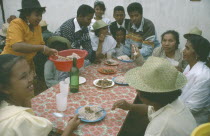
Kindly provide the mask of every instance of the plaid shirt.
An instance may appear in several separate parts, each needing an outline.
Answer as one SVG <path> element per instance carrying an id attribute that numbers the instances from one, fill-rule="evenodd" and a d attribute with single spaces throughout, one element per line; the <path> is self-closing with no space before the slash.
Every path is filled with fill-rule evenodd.
<path id="1" fill-rule="evenodd" d="M 76 18 L 72 18 L 63 23 L 57 31 L 55 32 L 56 34 L 68 39 L 71 43 L 72 48 L 80 49 L 82 46 L 82 49 L 86 50 L 88 53 L 87 59 L 91 62 L 95 61 L 94 60 L 94 53 L 92 49 L 91 42 L 89 34 L 88 29 L 87 27 L 83 27 L 79 30 L 75 32 L 75 28 L 74 19 Z"/>

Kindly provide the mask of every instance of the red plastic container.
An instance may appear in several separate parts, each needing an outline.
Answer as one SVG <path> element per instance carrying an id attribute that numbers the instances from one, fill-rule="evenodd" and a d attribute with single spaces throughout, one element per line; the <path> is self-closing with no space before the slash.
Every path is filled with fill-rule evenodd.
<path id="1" fill-rule="evenodd" d="M 58 55 L 63 56 L 65 57 L 73 54 L 74 53 L 78 54 L 81 58 L 77 59 L 77 67 L 80 68 L 84 65 L 84 61 L 85 57 L 89 54 L 88 53 L 86 50 L 74 49 L 67 49 L 69 50 L 65 50 L 58 52 Z M 71 60 L 66 61 L 62 61 L 56 60 L 59 58 L 56 56 L 51 56 L 50 55 L 49 60 L 53 61 L 55 66 L 57 70 L 61 71 L 68 72 L 71 70 L 73 63 L 73 61 Z"/>

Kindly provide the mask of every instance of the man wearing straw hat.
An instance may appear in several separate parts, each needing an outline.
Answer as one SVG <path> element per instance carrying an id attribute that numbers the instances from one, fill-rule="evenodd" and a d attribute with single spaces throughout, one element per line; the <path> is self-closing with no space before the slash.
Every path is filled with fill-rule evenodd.
<path id="1" fill-rule="evenodd" d="M 144 104 L 133 104 L 129 103 L 124 100 L 120 100 L 115 102 L 112 109 L 119 108 L 126 110 L 134 111 L 139 113 L 139 116 L 147 115 L 150 122 L 146 129 L 145 136 L 189 136 L 193 130 L 196 126 L 196 122 L 188 108 L 181 102 L 178 98 L 181 93 L 181 88 L 186 84 L 187 80 L 185 76 L 181 73 L 165 59 L 156 57 L 149 57 L 142 67 L 138 67 L 128 71 L 125 75 L 126 80 L 130 86 L 135 88 L 137 90 L 138 96 Z"/>

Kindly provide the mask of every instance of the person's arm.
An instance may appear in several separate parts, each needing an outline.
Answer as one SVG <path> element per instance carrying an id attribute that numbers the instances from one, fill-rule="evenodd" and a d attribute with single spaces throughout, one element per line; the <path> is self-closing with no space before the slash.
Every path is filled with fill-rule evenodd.
<path id="1" fill-rule="evenodd" d="M 106 35 L 102 34 L 100 34 L 98 40 L 99 38 L 98 47 L 96 51 L 96 58 L 101 58 L 105 55 L 102 54 L 103 45 Z"/>
<path id="2" fill-rule="evenodd" d="M 78 127 L 80 123 L 80 118 L 79 120 L 78 115 L 75 115 L 77 116 L 73 116 L 75 117 L 69 121 L 67 126 L 64 130 L 63 134 L 60 136 L 68 136 L 72 135 L 73 131 Z"/>
<path id="3" fill-rule="evenodd" d="M 143 116 L 147 115 L 148 111 L 148 106 L 144 104 L 133 104 L 126 102 L 128 101 L 122 100 L 118 100 L 120 101 L 115 102 L 112 107 L 112 110 L 116 110 L 114 109 L 119 108 L 124 110 L 128 110 L 136 112 L 138 112 L 140 116 L 141 115 Z"/>

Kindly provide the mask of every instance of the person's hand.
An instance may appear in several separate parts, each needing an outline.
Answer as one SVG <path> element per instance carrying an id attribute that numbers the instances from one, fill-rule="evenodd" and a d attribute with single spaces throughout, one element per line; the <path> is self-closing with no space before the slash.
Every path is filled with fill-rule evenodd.
<path id="1" fill-rule="evenodd" d="M 131 45 L 131 54 L 132 58 L 130 58 L 134 60 L 139 57 L 140 57 L 140 53 L 139 48 L 135 45 Z"/>
<path id="2" fill-rule="evenodd" d="M 114 109 L 119 108 L 125 110 L 131 110 L 131 105 L 133 105 L 124 100 L 119 100 L 115 102 L 112 107 L 112 110 L 116 110 Z"/>
<path id="3" fill-rule="evenodd" d="M 78 115 L 75 115 L 68 123 L 68 127 L 69 125 L 72 131 L 76 129 L 79 125 L 80 123 L 80 118 L 79 120 Z"/>
<path id="4" fill-rule="evenodd" d="M 104 42 L 106 35 L 104 34 L 100 34 L 99 37 L 99 42 Z"/>
<path id="5" fill-rule="evenodd" d="M 55 49 L 50 48 L 46 46 L 44 46 L 43 50 L 43 54 L 49 56 L 58 54 L 58 51 Z"/>

